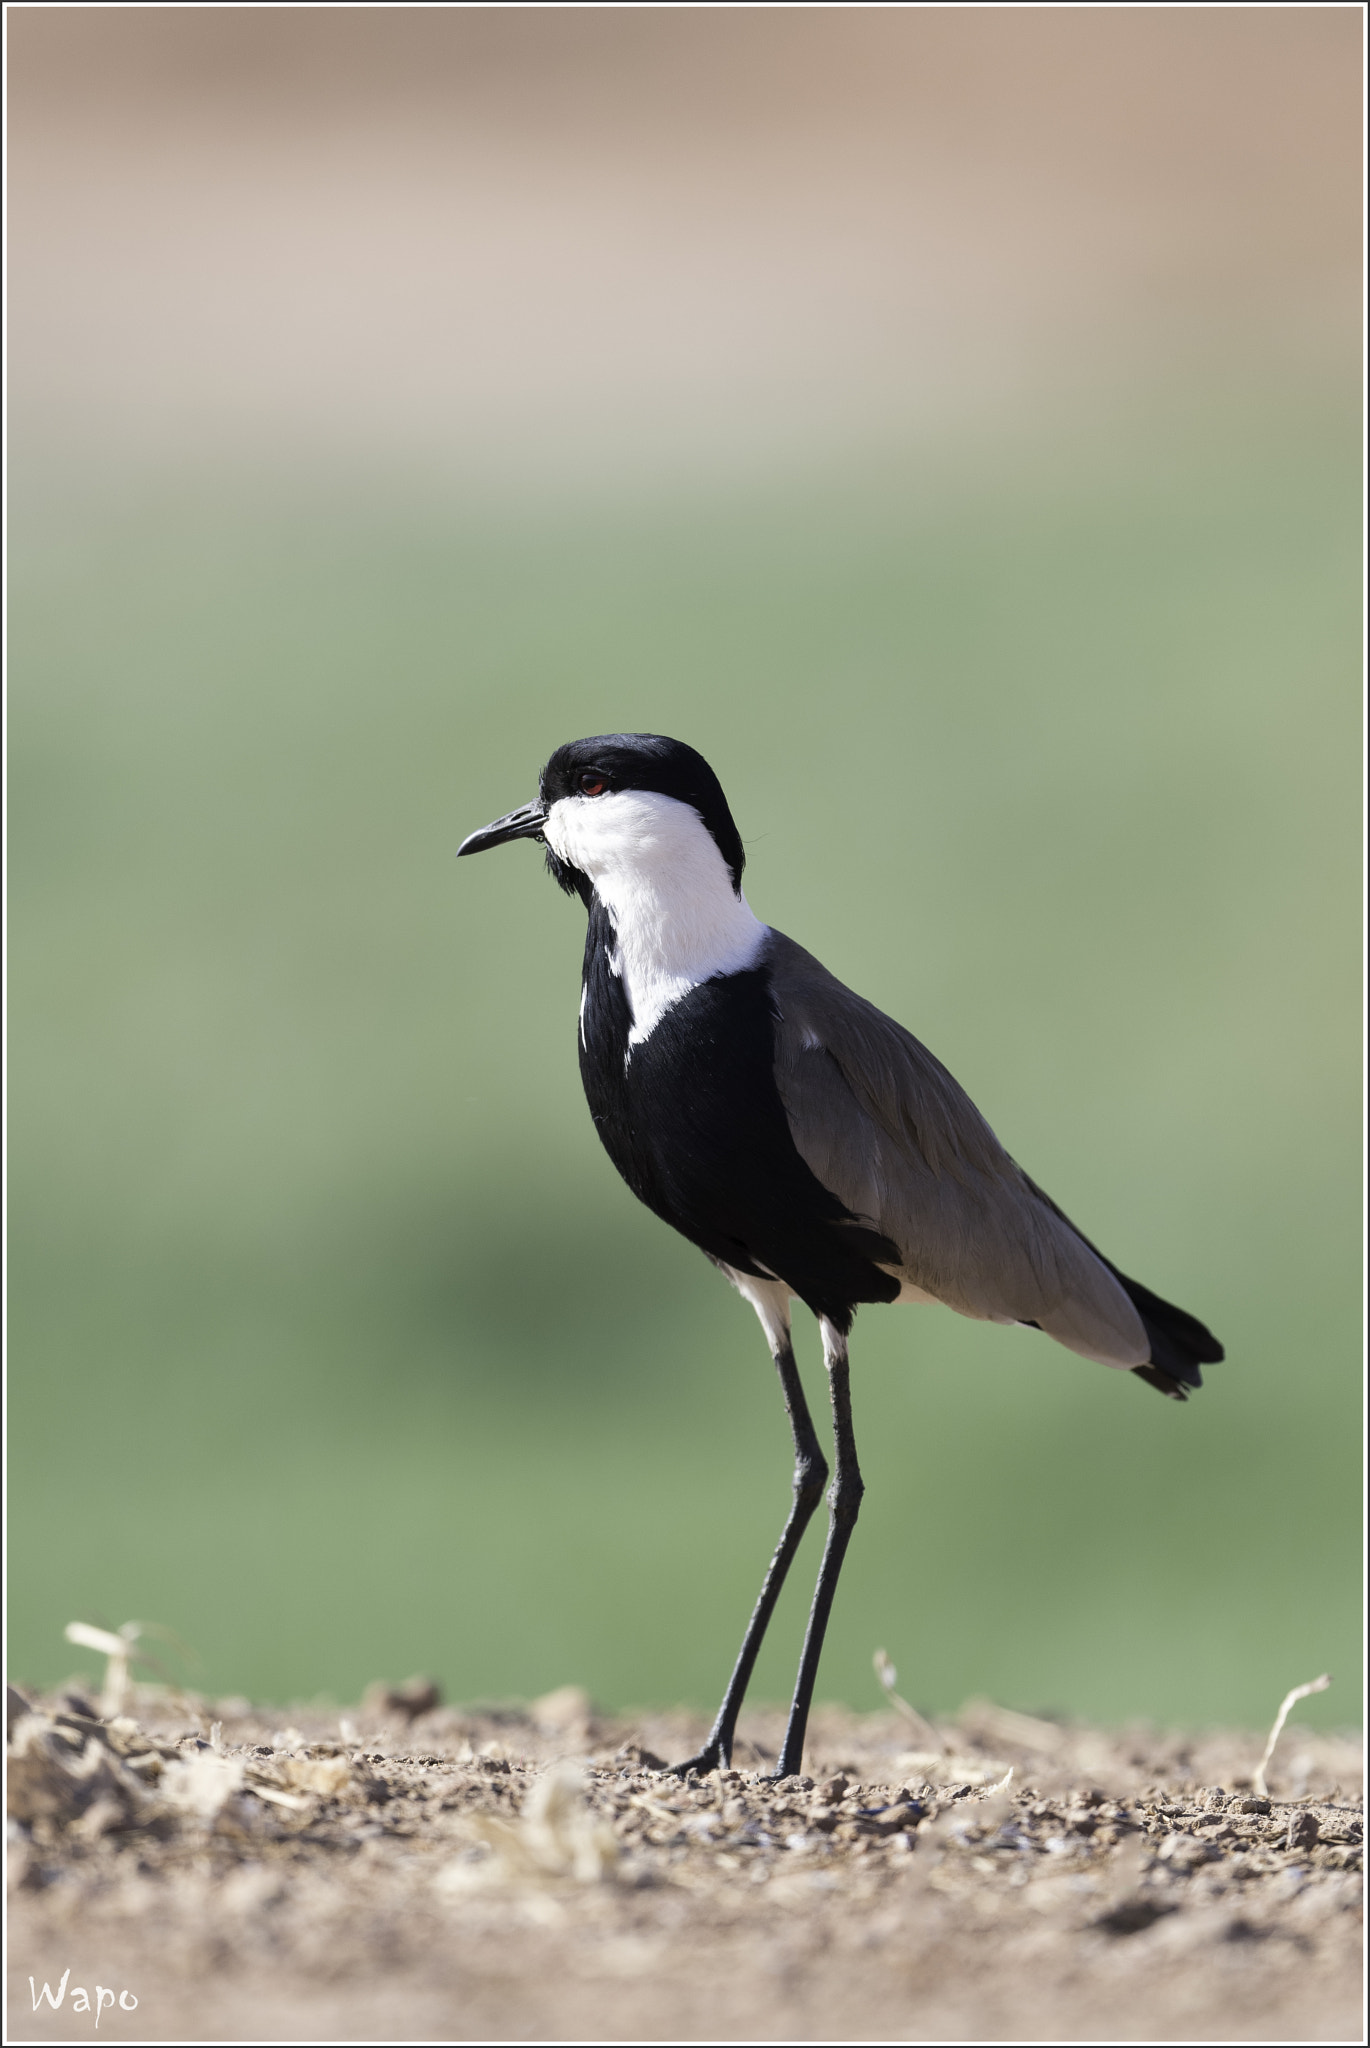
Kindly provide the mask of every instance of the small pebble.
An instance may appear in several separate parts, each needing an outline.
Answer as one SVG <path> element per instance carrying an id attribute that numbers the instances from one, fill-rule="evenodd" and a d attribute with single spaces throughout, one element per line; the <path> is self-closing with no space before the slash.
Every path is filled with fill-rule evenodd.
<path id="1" fill-rule="evenodd" d="M 1305 1810 L 1291 1815 L 1285 1845 L 1292 1850 L 1309 1849 L 1319 1841 L 1319 1824 L 1317 1816 L 1312 1812 Z"/>
<path id="2" fill-rule="evenodd" d="M 1168 1837 L 1160 1846 L 1157 1853 L 1160 1860 L 1181 1870 L 1191 1869 L 1216 1857 L 1218 1852 L 1209 1844 L 1182 1833 L 1175 1833 Z"/>
<path id="3" fill-rule="evenodd" d="M 921 1816 L 921 1807 L 902 1802 L 888 1811 L 872 1817 L 867 1824 L 877 1835 L 891 1837 L 909 1836 L 916 1827 Z"/>

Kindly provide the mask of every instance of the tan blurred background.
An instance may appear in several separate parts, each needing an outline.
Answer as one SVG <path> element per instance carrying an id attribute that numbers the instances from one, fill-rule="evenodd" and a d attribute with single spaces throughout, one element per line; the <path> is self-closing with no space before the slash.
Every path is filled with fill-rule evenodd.
<path id="1" fill-rule="evenodd" d="M 445 471 L 548 476 L 746 464 L 855 439 L 876 445 L 953 427 L 1000 435 L 1040 412 L 1207 367 L 1243 385 L 1276 369 L 1347 376 L 1356 358 L 1359 260 L 1359 9 L 1327 7 L 1150 9 L 40 8 L 10 10 L 13 407 L 18 429 L 141 463 L 232 450 L 246 436 L 291 459 L 418 461 Z"/>
<path id="2" fill-rule="evenodd" d="M 981 1693 L 1031 1711 L 1265 1725 L 1289 1685 L 1334 1670 L 1309 1719 L 1353 1719 L 1359 1648 L 1360 9 L 1351 7 L 762 9 L 32 8 L 10 7 L 11 1646 L 18 1677 L 61 1679 L 68 1620 L 165 1622 L 199 1652 L 202 1685 L 279 1701 L 430 1671 L 466 1700 L 584 1685 L 608 1705 L 716 1700 L 789 1494 L 787 1433 L 754 1322 L 695 1253 L 632 1202 L 596 1145 L 575 1072 L 580 925 L 526 848 L 456 867 L 463 834 L 525 798 L 552 747 L 584 732 L 643 728 L 690 739 L 718 768 L 747 844 L 749 900 L 941 1054 L 1018 1157 L 1124 1268 L 1213 1323 L 1231 1358 L 1184 1410 L 1034 1338 L 932 1313 L 863 1314 L 853 1350 L 866 1501 L 830 1636 L 821 1690 L 872 1707 L 877 1644 L 925 1709 Z M 760 1696 L 788 1695 L 813 1560 L 805 1554 L 757 1672 Z"/>

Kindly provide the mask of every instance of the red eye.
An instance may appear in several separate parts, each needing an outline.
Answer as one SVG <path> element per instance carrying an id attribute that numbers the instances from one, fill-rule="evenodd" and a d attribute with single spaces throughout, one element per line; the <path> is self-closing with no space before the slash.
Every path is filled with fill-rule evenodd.
<path id="1" fill-rule="evenodd" d="M 579 778 L 579 788 L 582 793 L 589 796 L 596 796 L 604 792 L 607 785 L 603 776 L 593 771 L 584 771 Z"/>

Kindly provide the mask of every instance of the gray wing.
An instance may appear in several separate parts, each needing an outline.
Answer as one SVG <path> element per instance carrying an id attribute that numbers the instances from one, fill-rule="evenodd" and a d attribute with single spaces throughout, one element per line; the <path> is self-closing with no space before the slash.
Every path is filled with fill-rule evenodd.
<path id="1" fill-rule="evenodd" d="M 1117 1279 L 1016 1166 L 958 1083 L 910 1033 L 842 984 L 792 940 L 773 932 L 768 957 L 777 1012 L 777 1083 L 797 1149 L 817 1178 L 856 1215 L 869 1221 L 901 1250 L 897 1275 L 905 1284 L 969 1317 L 1004 1322 L 1032 1322 L 1077 1354 L 1126 1369 L 1149 1360 L 1151 1346 L 1139 1315 Z"/>

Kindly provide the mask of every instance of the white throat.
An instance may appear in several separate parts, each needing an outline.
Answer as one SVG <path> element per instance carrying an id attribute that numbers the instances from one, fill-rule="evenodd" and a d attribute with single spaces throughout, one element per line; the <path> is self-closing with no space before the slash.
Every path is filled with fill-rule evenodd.
<path id="1" fill-rule="evenodd" d="M 623 980 L 633 1019 L 629 1047 L 645 1041 L 665 1011 L 707 978 L 752 967 L 769 932 L 734 889 L 731 874 L 714 839 L 693 807 L 656 792 L 624 791 L 596 797 L 567 797 L 552 805 L 543 834 L 552 852 L 588 876 L 613 923 L 617 945 L 609 965 Z"/>

